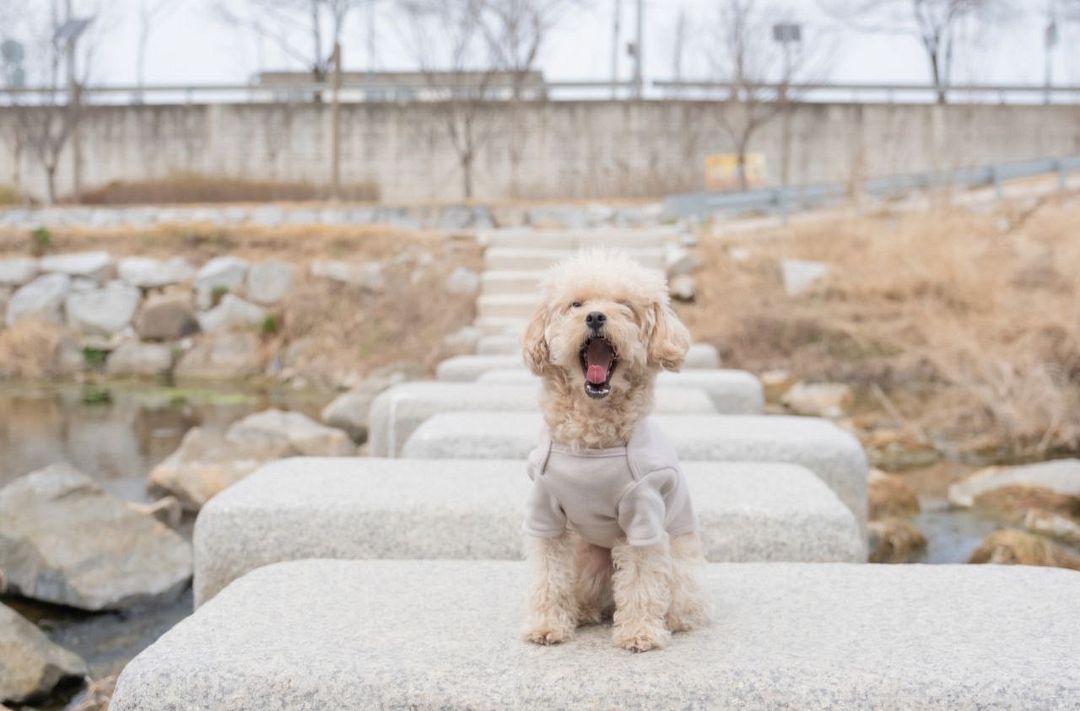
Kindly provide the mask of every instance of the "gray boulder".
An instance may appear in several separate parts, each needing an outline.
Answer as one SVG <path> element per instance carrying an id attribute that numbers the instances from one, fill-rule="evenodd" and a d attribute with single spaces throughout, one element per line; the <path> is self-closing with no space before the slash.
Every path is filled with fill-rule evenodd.
<path id="1" fill-rule="evenodd" d="M 106 363 L 106 372 L 113 376 L 140 376 L 151 377 L 165 375 L 171 370 L 173 357 L 171 348 L 165 345 L 152 343 L 143 343 L 136 341 L 125 341 L 110 354 Z"/>
<path id="2" fill-rule="evenodd" d="M 472 295 L 478 293 L 480 286 L 480 277 L 475 271 L 459 266 L 446 278 L 446 288 L 449 293 L 460 295 Z"/>
<path id="3" fill-rule="evenodd" d="M 247 297 L 258 304 L 271 305 L 280 302 L 288 293 L 292 285 L 295 269 L 289 264 L 278 261 L 270 261 L 256 264 L 251 267 L 247 276 Z"/>
<path id="4" fill-rule="evenodd" d="M 23 258 L 18 257 L 0 260 L 0 286 L 7 286 L 18 287 L 30 282 L 38 273 L 39 269 L 38 260 L 30 258 Z"/>
<path id="5" fill-rule="evenodd" d="M 197 511 L 216 494 L 252 473 L 265 461 L 289 456 L 292 452 L 287 440 L 254 439 L 238 442 L 230 442 L 220 435 L 195 427 L 186 433 L 178 449 L 152 470 L 149 476 L 149 488 L 156 493 L 169 494 L 177 498 L 185 510 Z"/>
<path id="6" fill-rule="evenodd" d="M 232 425 L 226 435 L 226 440 L 232 444 L 269 443 L 285 442 L 295 454 L 309 456 L 349 456 L 355 454 L 355 448 L 345 433 L 338 429 L 322 425 L 301 413 L 272 409 L 250 415 Z"/>
<path id="7" fill-rule="evenodd" d="M 192 573 L 191 545 L 172 530 L 152 518 L 132 511 L 125 502 L 104 492 L 93 480 L 66 464 L 56 464 L 21 477 L 0 490 L 0 569 L 4 569 L 10 590 L 27 597 L 86 610 L 116 609 L 143 603 L 172 600 L 184 589 Z"/>
<path id="8" fill-rule="evenodd" d="M 380 293 L 386 288 L 386 281 L 381 264 L 376 262 L 360 264 L 356 264 L 337 260 L 315 260 L 310 267 L 311 276 L 322 278 L 357 287 L 372 293 Z"/>
<path id="9" fill-rule="evenodd" d="M 829 265 L 821 262 L 802 260 L 781 260 L 781 269 L 784 288 L 789 296 L 796 296 L 806 291 L 815 283 L 829 274 Z"/>
<path id="10" fill-rule="evenodd" d="M 144 288 L 156 288 L 191 281 L 195 274 L 195 269 L 187 260 L 178 257 L 165 261 L 144 257 L 128 257 L 120 260 L 118 264 L 118 270 L 120 278 L 129 285 Z"/>
<path id="11" fill-rule="evenodd" d="M 106 251 L 89 251 L 88 252 L 72 253 L 43 257 L 40 261 L 41 272 L 65 274 L 71 277 L 84 277 L 102 284 L 115 274 L 115 265 L 113 259 Z"/>
<path id="12" fill-rule="evenodd" d="M 141 299 L 140 289 L 115 280 L 102 288 L 73 293 L 68 296 L 65 302 L 65 308 L 68 325 L 84 333 L 111 335 L 119 332 L 131 324 Z"/>
<path id="13" fill-rule="evenodd" d="M 325 406 L 320 415 L 320 419 L 329 426 L 346 431 L 354 440 L 363 441 L 367 438 L 368 432 L 370 407 L 374 399 L 382 392 L 393 385 L 404 382 L 409 378 L 403 373 L 398 372 L 386 376 L 370 378 L 355 388 L 339 396 Z"/>
<path id="14" fill-rule="evenodd" d="M 175 376 L 182 377 L 208 379 L 228 379 L 256 375 L 262 371 L 263 365 L 258 336 L 249 332 L 224 332 L 210 335 L 200 341 L 182 356 L 175 369 Z"/>
<path id="15" fill-rule="evenodd" d="M 52 643 L 38 628 L 7 606 L 0 604 L 0 680 L 0 702 L 23 703 L 48 694 L 64 679 L 84 677 L 88 672 L 87 664 L 72 652 Z"/>
<path id="16" fill-rule="evenodd" d="M 995 490 L 1009 486 L 1040 487 L 1068 496 L 1080 497 L 1080 459 L 1063 459 L 1035 464 L 1011 467 L 991 467 L 977 472 L 950 486 L 948 490 L 948 500 L 952 505 L 964 508 L 972 507 L 977 497 Z"/>
<path id="17" fill-rule="evenodd" d="M 35 279 L 17 290 L 9 301 L 6 313 L 6 324 L 10 327 L 22 319 L 33 318 L 46 320 L 58 324 L 62 322 L 61 309 L 71 287 L 71 278 L 63 274 L 46 274 Z"/>
<path id="18" fill-rule="evenodd" d="M 197 317 L 201 330 L 208 333 L 214 331 L 227 330 L 235 328 L 250 328 L 259 326 L 266 318 L 266 311 L 258 306 L 228 293 L 223 299 L 219 305 L 208 311 L 200 313 Z"/>
<path id="19" fill-rule="evenodd" d="M 695 301 L 697 293 L 697 284 L 695 278 L 688 274 L 681 274 L 672 278 L 669 285 L 671 296 L 675 300 L 681 302 L 691 302 Z"/>
<path id="20" fill-rule="evenodd" d="M 214 258 L 207 262 L 197 273 L 195 279 L 195 289 L 201 294 L 209 295 L 219 289 L 231 292 L 239 290 L 243 285 L 249 268 L 247 261 L 236 257 L 228 256 Z"/>
<path id="21" fill-rule="evenodd" d="M 135 322 L 135 330 L 140 338 L 151 340 L 175 340 L 197 332 L 199 327 L 190 295 L 186 293 L 171 293 L 159 295 L 153 295 L 147 298 Z"/>

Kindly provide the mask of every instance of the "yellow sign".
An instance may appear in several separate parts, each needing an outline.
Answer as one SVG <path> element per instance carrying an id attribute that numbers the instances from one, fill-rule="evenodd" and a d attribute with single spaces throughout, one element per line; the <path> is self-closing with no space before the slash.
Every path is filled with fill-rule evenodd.
<path id="1" fill-rule="evenodd" d="M 737 154 L 714 154 L 705 156 L 705 189 L 710 190 L 738 190 L 742 188 L 739 176 L 739 158 Z M 761 187 L 765 183 L 766 171 L 765 155 L 758 153 L 748 153 L 745 157 L 745 167 L 746 187 L 751 188 Z"/>

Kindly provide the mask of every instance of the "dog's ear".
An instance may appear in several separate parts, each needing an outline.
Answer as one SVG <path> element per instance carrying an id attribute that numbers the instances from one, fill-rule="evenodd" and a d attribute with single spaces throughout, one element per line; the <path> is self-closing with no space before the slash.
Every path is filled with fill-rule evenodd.
<path id="1" fill-rule="evenodd" d="M 690 334 L 666 301 L 653 304 L 646 321 L 649 326 L 648 364 L 676 372 L 681 369 L 690 346 Z"/>
<path id="2" fill-rule="evenodd" d="M 550 354 L 545 333 L 548 320 L 548 311 L 545 303 L 541 303 L 536 309 L 526 327 L 522 337 L 522 344 L 523 358 L 526 365 L 533 374 L 540 376 L 550 367 Z"/>

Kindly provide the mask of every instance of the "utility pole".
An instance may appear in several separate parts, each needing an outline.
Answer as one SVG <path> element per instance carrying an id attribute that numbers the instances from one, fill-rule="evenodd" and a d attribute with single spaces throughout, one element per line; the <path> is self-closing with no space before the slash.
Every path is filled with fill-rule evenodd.
<path id="1" fill-rule="evenodd" d="M 1052 102 L 1052 82 L 1053 60 L 1053 52 L 1058 40 L 1058 29 L 1056 20 L 1055 5 L 1054 0 L 1048 0 L 1047 5 L 1047 23 L 1045 31 L 1045 76 L 1044 103 L 1048 105 Z"/>
<path id="2" fill-rule="evenodd" d="M 337 201 L 341 196 L 340 141 L 340 92 L 342 84 L 342 53 L 340 43 L 335 43 L 331 58 L 333 75 L 332 84 L 331 125 L 331 199 Z"/>
<path id="3" fill-rule="evenodd" d="M 635 69 L 634 80 L 635 84 L 636 98 L 641 99 L 643 96 L 643 52 L 644 0 L 637 0 L 636 35 L 635 50 L 634 54 L 635 62 Z"/>
<path id="4" fill-rule="evenodd" d="M 611 65 L 611 97 L 614 101 L 618 96 L 618 76 L 620 45 L 621 40 L 620 35 L 621 9 L 622 4 L 621 0 L 613 0 L 614 4 L 612 44 Z"/>
<path id="5" fill-rule="evenodd" d="M 673 70 L 673 79 L 677 82 L 682 81 L 682 64 L 687 28 L 687 17 L 685 8 L 680 8 L 676 25 L 674 45 Z"/>
<path id="6" fill-rule="evenodd" d="M 801 25 L 789 22 L 774 24 L 773 29 L 773 39 L 783 47 L 783 73 L 778 89 L 777 101 L 782 102 L 783 116 L 783 124 L 781 174 L 782 186 L 786 188 L 790 184 L 791 122 L 790 86 L 792 81 L 793 68 L 792 53 L 794 47 L 801 42 Z"/>
<path id="7" fill-rule="evenodd" d="M 81 202 L 81 143 L 79 130 L 81 93 L 76 72 L 76 57 L 75 44 L 79 32 L 71 32 L 68 37 L 65 50 L 69 93 L 69 108 L 71 125 L 72 157 L 72 196 L 75 203 Z M 66 0 L 65 7 L 65 25 L 70 25 L 74 20 L 72 0 Z"/>

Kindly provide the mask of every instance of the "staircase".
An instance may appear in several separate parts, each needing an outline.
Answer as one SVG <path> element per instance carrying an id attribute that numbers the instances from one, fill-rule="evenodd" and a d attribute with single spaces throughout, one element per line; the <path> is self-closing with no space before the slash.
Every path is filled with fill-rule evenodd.
<path id="1" fill-rule="evenodd" d="M 706 543 L 707 585 L 715 597 L 716 622 L 707 629 L 676 635 L 669 649 L 635 656 L 612 647 L 607 626 L 584 628 L 571 643 L 544 649 L 519 640 L 527 573 L 522 562 L 520 525 L 529 484 L 523 460 L 538 434 L 537 381 L 521 365 L 517 335 L 534 306 L 541 270 L 576 249 L 615 244 L 653 268 L 664 268 L 678 235 L 671 231 L 489 232 L 477 324 L 486 334 L 473 354 L 440 363 L 435 382 L 398 384 L 371 405 L 370 458 L 339 459 L 298 458 L 273 462 L 208 502 L 194 527 L 196 612 L 127 665 L 112 701 L 114 709 L 520 708 L 1076 708 L 1080 702 L 1080 575 L 1064 570 L 981 566 L 875 566 L 864 564 L 867 462 L 858 441 L 826 420 L 762 415 L 762 385 L 749 373 L 720 369 L 715 349 L 696 344 L 686 371 L 657 379 L 657 418 L 682 458 Z"/>

